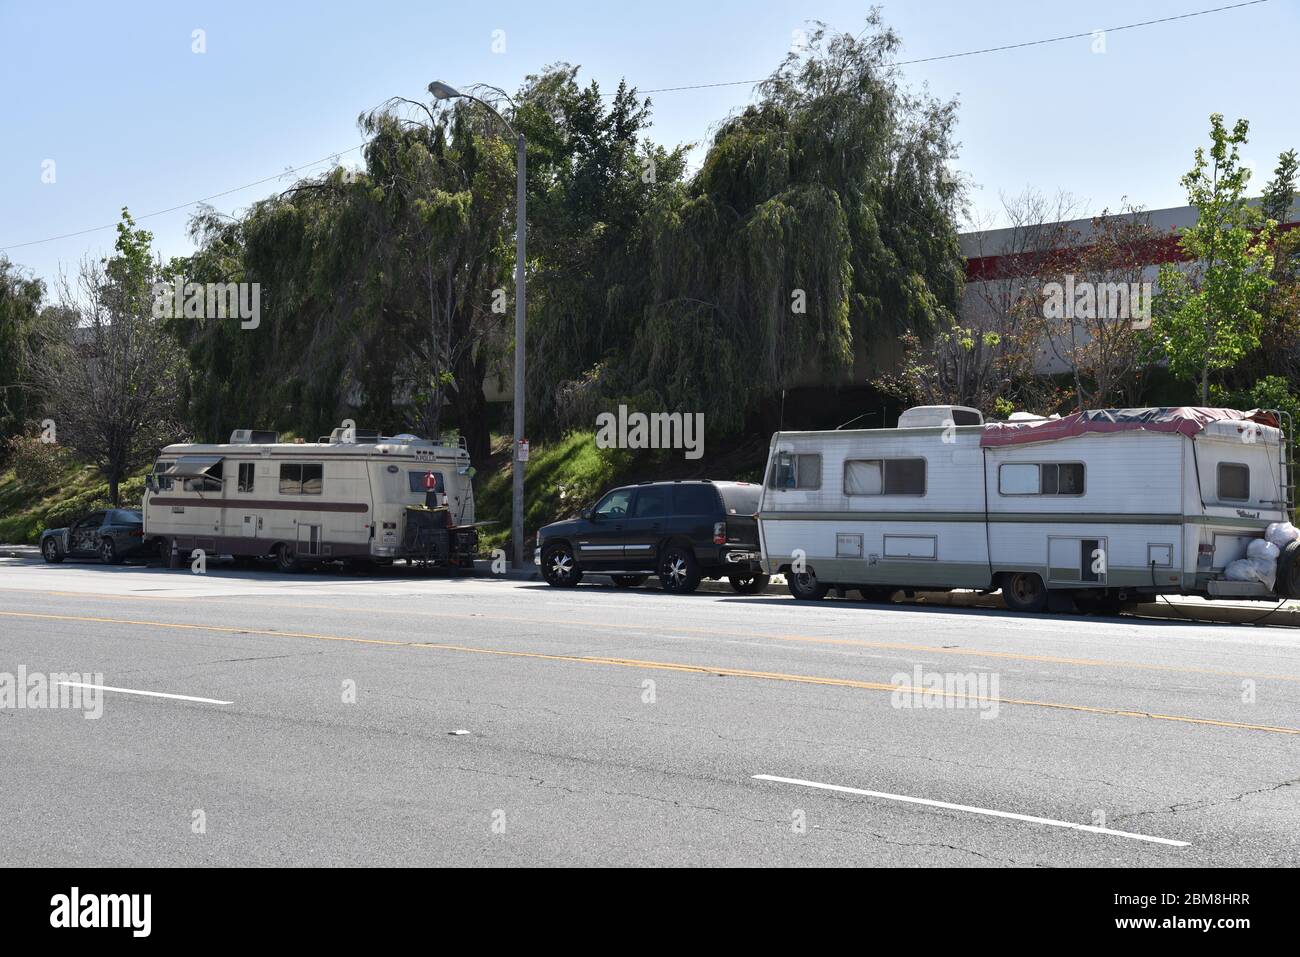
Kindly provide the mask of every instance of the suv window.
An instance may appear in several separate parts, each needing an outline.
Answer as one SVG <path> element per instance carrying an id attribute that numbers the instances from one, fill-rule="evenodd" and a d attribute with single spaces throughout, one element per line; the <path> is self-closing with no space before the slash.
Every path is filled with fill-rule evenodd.
<path id="1" fill-rule="evenodd" d="M 100 511 L 91 514 L 78 523 L 78 526 L 84 528 L 100 528 L 103 524 L 107 512 Z"/>
<path id="2" fill-rule="evenodd" d="M 717 492 L 712 485 L 682 485 L 674 487 L 673 510 L 676 515 L 713 515 L 719 513 L 719 505 Z"/>
<path id="3" fill-rule="evenodd" d="M 729 485 L 718 486 L 718 490 L 722 497 L 727 514 L 748 516 L 756 514 L 759 506 L 760 492 L 760 486 L 756 484 Z"/>
<path id="4" fill-rule="evenodd" d="M 668 511 L 668 488 L 661 486 L 651 486 L 638 489 L 632 515 L 639 518 L 664 516 Z"/>
<path id="5" fill-rule="evenodd" d="M 593 513 L 604 518 L 619 518 L 627 515 L 632 495 L 632 489 L 617 489 L 606 495 L 597 505 Z"/>

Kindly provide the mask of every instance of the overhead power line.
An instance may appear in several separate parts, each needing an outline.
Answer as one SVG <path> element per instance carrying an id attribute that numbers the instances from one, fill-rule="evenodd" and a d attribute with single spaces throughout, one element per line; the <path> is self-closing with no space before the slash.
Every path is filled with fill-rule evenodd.
<path id="1" fill-rule="evenodd" d="M 1113 33 L 1188 19 L 1263 4 L 1271 0 L 1246 0 L 1233 4 L 1112 27 L 1047 38 L 936 56 L 897 61 L 893 65 L 902 66 L 969 57 L 1093 37 L 1099 33 Z M 206 202 L 278 179 L 285 175 L 300 171 L 362 148 L 366 144 L 359 144 L 346 150 L 333 153 L 316 161 L 237 187 L 161 210 L 134 217 L 137 221 L 163 215 Z M 759 84 L 763 80 L 738 80 L 640 90 L 638 94 L 676 92 Z M 0 251 L 22 248 L 79 236 L 116 227 L 116 222 L 87 228 L 46 238 L 0 247 Z M 612 96 L 617 94 L 606 93 L 601 96 Z"/>

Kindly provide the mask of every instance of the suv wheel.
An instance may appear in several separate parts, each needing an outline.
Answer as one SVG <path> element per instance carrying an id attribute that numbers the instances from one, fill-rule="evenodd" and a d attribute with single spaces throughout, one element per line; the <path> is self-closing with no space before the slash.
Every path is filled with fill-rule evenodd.
<path id="1" fill-rule="evenodd" d="M 1047 608 L 1048 602 L 1048 592 L 1038 574 L 1021 572 L 1004 575 L 1002 583 L 1003 600 L 1009 609 L 1020 612 L 1040 612 Z"/>
<path id="2" fill-rule="evenodd" d="M 619 588 L 628 588 L 640 586 L 648 579 L 649 575 L 616 575 L 611 577 L 614 585 Z"/>
<path id="3" fill-rule="evenodd" d="M 99 548 L 99 555 L 102 563 L 106 565 L 118 564 L 120 561 L 114 541 L 111 537 L 106 537 L 101 540 Z"/>
<path id="4" fill-rule="evenodd" d="M 800 600 L 820 600 L 825 597 L 829 590 L 830 586 L 819 582 L 811 569 L 806 569 L 803 573 L 788 573 L 786 577 L 789 590 L 793 597 Z"/>
<path id="5" fill-rule="evenodd" d="M 54 564 L 64 561 L 64 556 L 60 553 L 57 541 L 51 537 L 46 539 L 42 545 L 42 554 L 46 563 Z"/>
<path id="6" fill-rule="evenodd" d="M 766 588 L 770 581 L 770 576 L 763 574 L 756 575 L 737 575 L 729 576 L 729 581 L 733 589 L 740 594 L 755 594 L 763 592 Z"/>
<path id="7" fill-rule="evenodd" d="M 542 556 L 542 568 L 543 576 L 547 583 L 554 587 L 574 587 L 583 579 L 583 573 L 577 564 L 572 548 L 564 543 L 557 543 L 546 548 Z"/>
<path id="8" fill-rule="evenodd" d="M 694 555 L 689 549 L 675 546 L 665 550 L 660 559 L 659 568 L 659 576 L 664 590 L 682 594 L 694 592 L 700 584 L 701 573 Z"/>

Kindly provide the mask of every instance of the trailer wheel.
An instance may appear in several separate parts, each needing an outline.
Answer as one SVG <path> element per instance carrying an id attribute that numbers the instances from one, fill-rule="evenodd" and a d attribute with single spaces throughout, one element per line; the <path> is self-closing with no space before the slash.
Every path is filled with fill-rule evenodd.
<path id="1" fill-rule="evenodd" d="M 1019 572 L 1004 574 L 1002 582 L 1002 591 L 1004 602 L 1010 610 L 1021 612 L 1042 612 L 1048 605 L 1048 592 L 1039 575 L 1032 573 Z"/>
<path id="2" fill-rule="evenodd" d="M 786 576 L 788 588 L 793 597 L 800 600 L 810 601 L 823 599 L 829 591 L 830 585 L 818 582 L 813 570 L 809 569 L 799 573 L 788 573 Z"/>
<path id="3" fill-rule="evenodd" d="M 1278 562 L 1278 570 L 1275 591 L 1280 597 L 1289 598 L 1300 598 L 1300 539 L 1289 544 L 1283 551 Z"/>

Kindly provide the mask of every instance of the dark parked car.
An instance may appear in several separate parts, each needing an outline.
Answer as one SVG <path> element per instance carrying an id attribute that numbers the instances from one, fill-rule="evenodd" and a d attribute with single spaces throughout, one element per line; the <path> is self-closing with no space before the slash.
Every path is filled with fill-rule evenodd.
<path id="1" fill-rule="evenodd" d="M 651 574 L 657 574 L 665 590 L 683 593 L 695 591 L 702 578 L 728 579 L 739 594 L 762 592 L 770 578 L 761 569 L 756 514 L 761 487 L 751 483 L 702 481 L 645 483 L 611 490 L 578 518 L 547 525 L 539 531 L 536 556 L 546 582 L 555 587 L 573 587 L 587 574 L 608 575 L 619 588 L 641 585 Z"/>
<path id="2" fill-rule="evenodd" d="M 146 547 L 141 512 L 128 509 L 109 509 L 94 512 L 64 528 L 46 530 L 41 534 L 40 547 L 46 563 L 58 563 L 67 558 L 99 558 L 104 564 L 115 564 L 132 557 L 150 557 L 154 552 Z"/>

